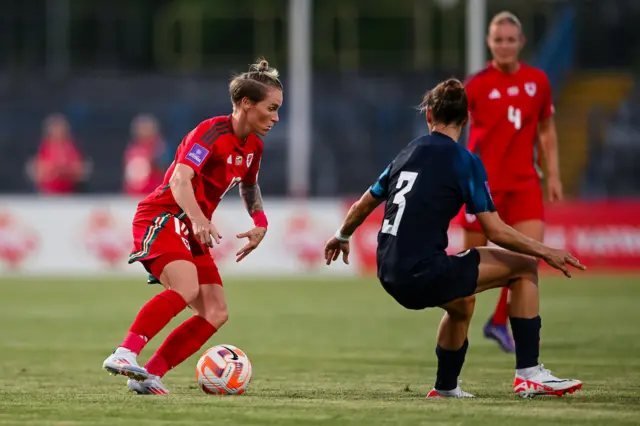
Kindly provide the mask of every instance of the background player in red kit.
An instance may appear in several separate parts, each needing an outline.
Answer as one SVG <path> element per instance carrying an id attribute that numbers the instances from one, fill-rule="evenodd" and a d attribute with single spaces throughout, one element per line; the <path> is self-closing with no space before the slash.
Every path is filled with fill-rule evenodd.
<path id="1" fill-rule="evenodd" d="M 168 394 L 160 378 L 197 351 L 227 320 L 227 310 L 221 277 L 208 249 L 223 237 L 209 220 L 223 196 L 236 185 L 240 184 L 240 193 L 255 224 L 254 229 L 236 236 L 250 241 L 236 253 L 238 262 L 254 250 L 263 239 L 267 230 L 267 220 L 263 211 L 261 194 L 257 181 L 263 147 L 258 135 L 265 135 L 279 119 L 278 112 L 283 100 L 282 86 L 276 70 L 269 68 L 267 61 L 262 60 L 247 72 L 233 78 L 229 87 L 233 108 L 232 115 L 212 118 L 201 123 L 183 139 L 160 187 L 139 203 L 133 222 L 134 247 L 128 262 L 141 262 L 150 275 L 150 279 L 163 285 L 166 289 L 149 301 L 139 312 L 123 342 L 102 364 L 109 373 L 128 376 L 128 389 L 141 394 Z M 137 356 L 148 342 L 176 316 L 188 306 L 196 313 L 172 331 L 143 368 L 138 365 Z"/>
<path id="2" fill-rule="evenodd" d="M 557 138 L 553 116 L 554 111 L 550 84 L 544 72 L 519 61 L 519 54 L 525 42 L 521 24 L 517 17 L 509 12 L 501 12 L 494 17 L 489 26 L 487 42 L 493 58 L 487 67 L 469 79 L 466 85 L 471 117 L 468 149 L 479 155 L 485 166 L 498 214 L 507 223 L 523 234 L 538 241 L 542 241 L 544 232 L 543 195 L 540 183 L 541 176 L 539 148 L 545 157 L 547 169 L 547 188 L 550 201 L 561 200 L 563 196 L 557 154 Z M 494 313 L 484 327 L 485 336 L 498 342 L 505 351 L 513 352 L 515 347 L 507 326 L 508 312 L 508 288 L 504 287 Z M 460 214 L 465 234 L 466 249 L 487 245 L 487 240 L 478 222 L 473 215 L 465 215 L 462 210 Z"/>

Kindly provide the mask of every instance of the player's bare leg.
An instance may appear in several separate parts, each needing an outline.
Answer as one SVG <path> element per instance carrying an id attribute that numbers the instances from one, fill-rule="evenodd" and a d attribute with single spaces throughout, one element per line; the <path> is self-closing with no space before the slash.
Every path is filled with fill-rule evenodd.
<path id="1" fill-rule="evenodd" d="M 468 346 L 467 334 L 475 304 L 475 295 L 467 298 L 458 299 L 441 306 L 446 312 L 440 324 L 438 332 L 438 345 L 436 349 L 436 354 L 438 358 L 438 366 L 436 384 L 426 398 L 449 397 L 472 397 L 474 396 L 462 391 L 457 384 Z M 520 276 L 521 271 L 527 271 L 532 261 L 531 257 L 517 255 L 509 262 L 495 262 L 490 259 L 483 262 L 482 254 L 486 248 L 477 249 L 481 255 L 478 280 L 478 292 L 487 290 L 491 288 L 506 286 L 512 279 Z M 491 249 L 491 252 L 496 251 L 507 253 L 505 250 Z"/>
<path id="2" fill-rule="evenodd" d="M 508 322 L 508 303 L 509 287 L 502 287 L 499 298 L 494 311 L 483 327 L 484 336 L 489 339 L 496 341 L 505 352 L 512 353 L 515 351 L 515 345 L 512 337 L 509 331 Z M 468 249 L 487 246 L 488 240 L 482 231 L 464 230 L 464 248 Z"/>
<path id="3" fill-rule="evenodd" d="M 458 385 L 458 380 L 465 358 L 468 346 L 467 334 L 475 306 L 475 295 L 465 298 L 457 299 L 441 306 L 446 312 L 441 320 L 438 331 L 436 353 L 438 360 L 438 367 L 436 383 L 433 389 L 428 393 L 427 398 L 440 398 L 444 397 L 465 398 L 473 398 L 471 394 L 462 391 Z"/>
<path id="4" fill-rule="evenodd" d="M 479 247 L 483 247 L 488 244 L 488 240 L 483 232 L 479 232 L 468 230 L 464 230 L 463 235 L 463 240 L 465 249 L 469 249 Z"/>
<path id="5" fill-rule="evenodd" d="M 496 305 L 494 312 L 485 324 L 483 330 L 485 337 L 496 341 L 505 352 L 512 353 L 515 351 L 515 345 L 508 326 L 509 308 L 509 287 L 503 287 L 500 292 L 500 296 Z M 542 242 L 544 233 L 544 223 L 539 220 L 528 220 L 514 224 L 513 228 L 527 236 L 536 240 Z M 471 232 L 465 232 L 465 244 L 473 244 L 481 242 L 486 246 L 486 238 L 483 233 Z M 481 245 L 467 246 L 467 248 L 478 247 Z"/>
<path id="6" fill-rule="evenodd" d="M 148 379 L 150 375 L 147 370 L 139 366 L 137 362 L 137 357 L 146 344 L 191 302 L 197 298 L 199 293 L 197 270 L 193 263 L 185 260 L 176 260 L 167 264 L 164 268 L 160 279 L 166 289 L 152 299 L 140 310 L 127 335 L 120 345 L 103 363 L 103 368 L 113 375 L 124 375 L 136 381 L 143 381 Z"/>
<path id="7" fill-rule="evenodd" d="M 502 287 L 500 296 L 495 308 L 494 312 L 485 325 L 483 330 L 485 337 L 496 341 L 505 352 L 511 353 L 515 351 L 515 345 L 512 337 L 509 332 L 508 324 L 509 308 L 509 287 Z M 539 220 L 528 220 L 514 224 L 513 228 L 527 236 L 538 241 L 542 242 L 544 233 L 544 223 Z"/>
<path id="8" fill-rule="evenodd" d="M 484 248 L 479 248 L 480 259 L 478 287 L 476 293 L 500 286 L 508 285 L 511 290 L 511 302 L 509 308 L 509 313 L 516 346 L 516 377 L 514 381 L 514 391 L 523 398 L 528 398 L 540 395 L 555 395 L 560 396 L 581 389 L 582 384 L 579 380 L 563 379 L 555 377 L 538 362 L 541 321 L 539 314 L 537 259 L 500 249 Z"/>
<path id="9" fill-rule="evenodd" d="M 519 232 L 537 241 L 542 242 L 544 238 L 544 222 L 540 220 L 529 220 L 515 223 L 512 227 Z"/>
<path id="10" fill-rule="evenodd" d="M 165 340 L 156 352 L 149 360 L 145 366 L 150 375 L 149 379 L 141 383 L 129 380 L 128 385 L 130 390 L 139 394 L 167 394 L 168 390 L 163 385 L 161 379 L 171 369 L 179 365 L 200 349 L 213 334 L 225 324 L 228 318 L 228 312 L 223 287 L 215 284 L 201 284 L 198 297 L 188 306 L 194 311 L 195 315 L 185 321 L 167 336 Z"/>

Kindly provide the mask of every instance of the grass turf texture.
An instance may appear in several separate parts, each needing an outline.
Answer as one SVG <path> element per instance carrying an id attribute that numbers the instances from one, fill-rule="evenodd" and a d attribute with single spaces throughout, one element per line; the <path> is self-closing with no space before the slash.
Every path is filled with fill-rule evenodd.
<path id="1" fill-rule="evenodd" d="M 165 383 L 173 394 L 168 397 L 138 396 L 126 392 L 126 379 L 110 376 L 100 368 L 103 360 L 120 341 L 140 306 L 161 288 L 140 281 L 50 280 L 0 280 L 0 322 L 3 328 L 0 343 L 0 424 L 105 425 L 217 424 L 252 425 L 392 425 L 404 424 L 473 425 L 515 424 L 519 426 L 544 424 L 617 425 L 640 424 L 640 283 L 636 277 L 589 277 L 584 273 L 573 279 L 544 278 L 542 284 L 542 361 L 559 376 L 582 379 L 585 388 L 572 396 L 520 400 L 512 392 L 514 358 L 481 336 L 481 329 L 497 298 L 498 291 L 480 294 L 470 336 L 470 347 L 462 376 L 464 389 L 477 395 L 476 400 L 424 400 L 435 379 L 435 333 L 442 312 L 436 309 L 416 313 L 400 308 L 373 279 L 338 279 L 228 280 L 226 285 L 231 321 L 202 348 L 224 343 L 236 345 L 247 353 L 253 364 L 254 378 L 245 397 L 220 397 L 205 395 L 195 384 L 195 364 L 201 352 L 167 375 Z M 145 361 L 168 333 L 165 329 L 144 351 L 140 360 Z M 184 312 L 171 325 L 187 317 Z"/>

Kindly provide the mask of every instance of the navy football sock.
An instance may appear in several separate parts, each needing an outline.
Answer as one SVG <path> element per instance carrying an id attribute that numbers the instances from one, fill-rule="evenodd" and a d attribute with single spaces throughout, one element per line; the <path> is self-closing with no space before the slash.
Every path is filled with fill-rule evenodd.
<path id="1" fill-rule="evenodd" d="M 540 316 L 531 319 L 521 318 L 510 318 L 510 322 L 516 349 L 516 369 L 521 369 L 533 367 L 538 365 L 541 322 Z"/>
<path id="2" fill-rule="evenodd" d="M 435 385 L 435 389 L 438 390 L 446 391 L 455 389 L 458 385 L 458 380 L 465 358 L 468 346 L 468 339 L 466 339 L 461 348 L 457 350 L 448 350 L 444 349 L 438 345 L 435 352 L 438 358 L 438 363 L 437 376 Z"/>

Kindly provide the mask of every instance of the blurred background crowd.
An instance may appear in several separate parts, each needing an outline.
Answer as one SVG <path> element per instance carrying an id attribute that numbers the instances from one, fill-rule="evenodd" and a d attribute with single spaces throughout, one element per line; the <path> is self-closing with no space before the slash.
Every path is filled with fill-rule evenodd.
<path id="1" fill-rule="evenodd" d="M 265 195 L 287 196 L 292 177 L 287 166 L 290 144 L 296 144 L 287 131 L 290 121 L 287 86 L 290 76 L 289 0 L 5 0 L 0 17 L 0 193 L 88 194 L 146 194 L 161 181 L 163 174 L 183 136 L 203 119 L 230 112 L 227 85 L 230 77 L 262 55 L 281 71 L 286 89 L 280 124 L 266 137 L 260 180 Z M 361 192 L 406 142 L 428 130 L 415 108 L 424 92 L 438 80 L 452 75 L 462 79 L 470 72 L 466 62 L 466 0 L 321 0 L 313 2 L 310 21 L 311 93 L 310 150 L 308 197 L 347 196 Z M 568 197 L 577 198 L 640 196 L 640 90 L 634 85 L 640 76 L 640 0 L 486 0 L 487 17 L 503 9 L 514 11 L 522 21 L 527 39 L 525 61 L 545 69 L 552 83 L 556 107 L 562 176 Z"/>

